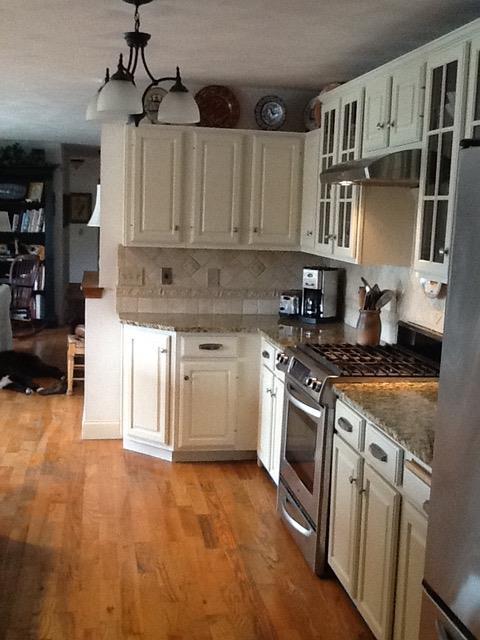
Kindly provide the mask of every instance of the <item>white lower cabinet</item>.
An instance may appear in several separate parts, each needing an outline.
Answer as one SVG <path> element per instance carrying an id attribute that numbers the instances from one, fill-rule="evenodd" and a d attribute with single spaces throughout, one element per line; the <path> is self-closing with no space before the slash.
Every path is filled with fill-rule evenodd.
<path id="1" fill-rule="evenodd" d="M 358 532 L 361 503 L 359 489 L 361 485 L 361 475 L 363 463 L 362 457 L 340 438 L 335 434 L 333 447 L 331 496 L 329 542 L 329 563 L 351 597 L 355 598 L 358 561 Z"/>
<path id="2" fill-rule="evenodd" d="M 258 459 L 268 472 L 276 484 L 278 484 L 280 467 L 281 443 L 284 397 L 284 383 L 266 366 L 262 366 L 261 370 L 259 427 L 257 453 Z"/>
<path id="3" fill-rule="evenodd" d="M 400 538 L 396 598 L 394 633 L 394 640 L 417 640 L 419 635 L 422 595 L 422 585 L 428 521 L 427 517 L 408 502 L 404 500 L 402 506 L 402 511 L 400 529 Z"/>
<path id="4" fill-rule="evenodd" d="M 236 429 L 237 395 L 237 360 L 217 358 L 192 361 L 182 361 L 180 365 L 180 409 L 179 448 L 206 448 L 213 449 L 234 448 Z"/>
<path id="5" fill-rule="evenodd" d="M 366 423 L 365 418 L 341 401 L 337 401 L 332 459 L 328 558 L 330 565 L 378 640 L 418 640 L 427 529 L 427 513 L 430 493 L 428 477 L 429 471 L 415 460 L 411 453 L 405 451 L 373 425 Z M 401 470 L 404 455 L 406 459 Z"/>
<path id="6" fill-rule="evenodd" d="M 171 362 L 171 336 L 153 329 L 133 327 L 124 327 L 123 354 L 123 428 L 124 438 L 138 440 L 152 446 L 164 446 L 169 444 L 170 430 L 170 384 Z"/>
<path id="7" fill-rule="evenodd" d="M 395 579 L 397 556 L 398 522 L 401 495 L 367 464 L 365 463 L 362 492 L 362 509 L 360 533 L 359 566 L 358 582 L 356 598 L 357 607 L 378 640 L 389 640 L 391 636 L 394 606 Z"/>

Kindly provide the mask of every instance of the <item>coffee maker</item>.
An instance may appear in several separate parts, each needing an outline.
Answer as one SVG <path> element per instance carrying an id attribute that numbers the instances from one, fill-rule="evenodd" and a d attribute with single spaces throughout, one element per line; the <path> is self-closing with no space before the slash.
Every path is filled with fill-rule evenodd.
<path id="1" fill-rule="evenodd" d="M 326 321 L 332 321 L 336 319 L 337 313 L 338 278 L 340 269 L 314 266 L 303 268 L 303 287 L 302 320 L 305 322 L 314 324 Z"/>

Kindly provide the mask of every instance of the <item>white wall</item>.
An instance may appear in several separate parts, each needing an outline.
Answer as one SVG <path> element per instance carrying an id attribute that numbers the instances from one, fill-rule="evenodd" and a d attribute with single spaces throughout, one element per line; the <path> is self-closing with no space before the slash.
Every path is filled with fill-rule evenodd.
<path id="1" fill-rule="evenodd" d="M 105 125 L 102 129 L 102 152 L 101 173 L 102 195 L 102 217 L 100 237 L 100 259 L 99 264 L 100 286 L 104 287 L 104 296 L 100 299 L 86 299 L 86 343 L 85 362 L 86 372 L 84 410 L 82 437 L 87 438 L 121 438 L 120 418 L 121 414 L 121 327 L 116 310 L 117 256 L 118 245 L 122 242 L 123 210 L 124 152 L 124 125 Z"/>
<path id="2" fill-rule="evenodd" d="M 97 228 L 89 227 L 85 224 L 69 224 L 68 229 L 68 282 L 73 283 L 78 283 L 82 281 L 84 271 L 98 271 L 98 241 L 99 233 Z M 72 162 L 70 157 L 67 161 L 66 166 L 69 176 L 68 184 L 70 193 L 90 193 L 92 197 L 92 210 L 95 204 L 96 189 L 100 173 L 100 157 L 82 157 L 80 153 L 73 156 L 84 161 L 80 164 Z"/>

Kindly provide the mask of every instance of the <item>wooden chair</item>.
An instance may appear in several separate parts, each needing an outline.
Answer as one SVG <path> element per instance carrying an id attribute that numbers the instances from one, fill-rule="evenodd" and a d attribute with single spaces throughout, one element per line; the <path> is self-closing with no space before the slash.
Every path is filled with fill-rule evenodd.
<path id="1" fill-rule="evenodd" d="M 84 381 L 84 364 L 85 344 L 84 337 L 76 334 L 72 334 L 67 336 L 67 395 L 71 395 L 73 392 L 73 385 L 74 381 Z M 75 375 L 75 370 L 81 370 L 82 375 Z M 81 334 L 81 330 L 77 332 Z"/>

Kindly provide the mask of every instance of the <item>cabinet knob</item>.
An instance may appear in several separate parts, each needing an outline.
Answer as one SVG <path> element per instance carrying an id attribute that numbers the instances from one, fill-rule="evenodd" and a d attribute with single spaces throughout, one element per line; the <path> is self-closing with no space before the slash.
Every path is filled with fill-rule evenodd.
<path id="1" fill-rule="evenodd" d="M 389 129 L 390 128 L 393 128 L 395 126 L 395 122 L 394 121 L 390 121 L 388 124 Z"/>
<path id="2" fill-rule="evenodd" d="M 266 393 L 271 394 L 272 394 L 272 390 L 268 388 L 266 389 Z"/>
<path id="3" fill-rule="evenodd" d="M 313 236 L 313 231 L 306 231 L 306 236 L 309 237 Z"/>
<path id="4" fill-rule="evenodd" d="M 160 348 L 160 353 L 164 354 L 167 353 L 168 353 L 168 349 L 164 348 L 162 348 L 161 350 Z"/>
<path id="5" fill-rule="evenodd" d="M 188 375 L 185 375 L 184 378 L 185 381 L 189 381 L 190 379 Z"/>
<path id="6" fill-rule="evenodd" d="M 380 130 L 384 128 L 386 124 L 378 122 L 376 125 L 377 130 Z"/>
<path id="7" fill-rule="evenodd" d="M 352 476 L 350 476 L 349 479 L 349 483 L 352 484 L 356 483 L 357 481 L 357 479 Z"/>
<path id="8" fill-rule="evenodd" d="M 258 227 L 254 227 L 253 229 L 253 233 L 258 233 Z"/>
<path id="9" fill-rule="evenodd" d="M 357 492 L 361 495 L 362 495 L 366 493 L 366 489 L 363 488 L 361 489 Z"/>
<path id="10" fill-rule="evenodd" d="M 449 253 L 449 249 L 447 248 L 442 248 L 438 250 L 439 255 L 443 256 L 447 256 Z"/>
<path id="11" fill-rule="evenodd" d="M 174 231 L 179 231 L 180 228 L 178 224 L 177 223 L 174 227 Z"/>
<path id="12" fill-rule="evenodd" d="M 238 227 L 233 227 L 233 233 L 238 233 L 239 229 Z"/>

